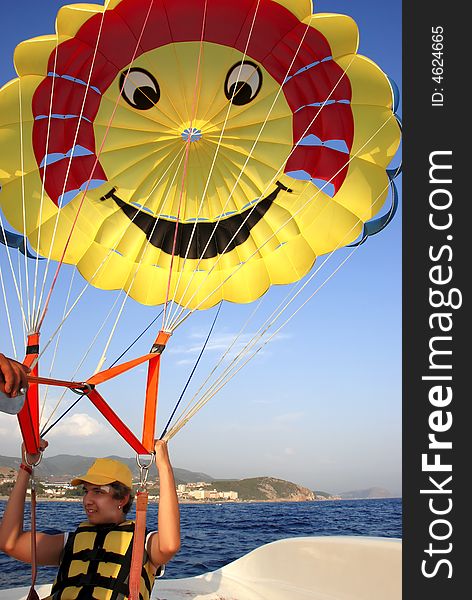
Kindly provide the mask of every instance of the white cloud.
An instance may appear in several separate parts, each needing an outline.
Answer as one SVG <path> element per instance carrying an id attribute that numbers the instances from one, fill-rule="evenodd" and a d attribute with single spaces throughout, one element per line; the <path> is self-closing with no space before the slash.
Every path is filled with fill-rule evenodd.
<path id="1" fill-rule="evenodd" d="M 67 436 L 69 438 L 87 438 L 93 436 L 99 435 L 101 436 L 109 434 L 109 430 L 102 424 L 90 416 L 84 413 L 78 413 L 66 418 L 52 429 L 49 437 Z"/>
<path id="2" fill-rule="evenodd" d="M 223 354 L 228 351 L 227 358 L 233 358 L 242 351 L 249 343 L 249 349 L 245 351 L 251 353 L 267 340 L 268 335 L 260 337 L 257 332 L 248 332 L 244 334 L 237 332 L 216 333 L 211 337 L 206 347 L 206 351 L 211 352 L 220 352 Z M 183 355 L 198 355 L 202 348 L 207 335 L 194 332 L 189 335 L 189 344 L 185 346 L 170 347 L 168 353 Z M 286 339 L 291 336 L 279 333 L 271 339 L 271 342 L 280 341 Z"/>
<path id="3" fill-rule="evenodd" d="M 8 439 L 8 441 L 17 440 L 19 441 L 21 439 L 19 427 L 16 415 L 9 415 L 5 413 L 0 413 L 0 437 L 6 436 Z"/>
<path id="4" fill-rule="evenodd" d="M 280 425 L 284 424 L 293 423 L 301 420 L 304 416 L 304 412 L 291 412 L 293 413 L 288 413 L 277 415 L 273 417 L 273 422 Z"/>

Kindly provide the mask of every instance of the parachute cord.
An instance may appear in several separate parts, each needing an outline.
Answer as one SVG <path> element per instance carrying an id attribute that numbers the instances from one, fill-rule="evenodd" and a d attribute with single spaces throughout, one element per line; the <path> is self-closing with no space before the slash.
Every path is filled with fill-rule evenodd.
<path id="1" fill-rule="evenodd" d="M 79 369 L 82 365 L 90 352 L 113 310 L 118 300 L 118 296 L 110 310 L 96 334 L 79 364 L 71 377 L 72 381 L 74 379 Z M 111 368 L 120 361 L 123 357 L 151 327 L 159 318 L 162 313 L 162 309 L 159 313 L 135 339 L 108 368 Z M 56 404 L 48 418 L 44 424 L 43 429 L 47 427 L 49 423 L 65 396 L 67 389 L 65 389 Z M 68 412 L 79 402 L 80 398 L 74 402 L 65 413 L 46 430 L 46 433 Z"/>
<path id="2" fill-rule="evenodd" d="M 79 370 L 83 364 L 90 353 L 103 329 L 108 321 L 118 301 L 119 296 L 117 296 L 101 325 L 92 340 L 82 358 L 78 364 L 75 370 L 69 379 L 74 380 Z M 55 405 L 51 411 L 48 418 L 42 427 L 46 427 L 55 414 L 63 400 L 67 391 L 67 387 L 62 393 Z"/>
<path id="3" fill-rule="evenodd" d="M 28 329 L 28 323 L 25 312 L 24 308 L 23 297 L 17 277 L 15 273 L 15 269 L 12 260 L 10 247 L 7 244 L 5 247 L 6 253 L 15 290 L 23 321 L 23 327 L 25 331 Z M 6 239 L 6 232 L 3 221 L 2 214 L 0 211 L 0 227 L 4 238 Z M 19 272 L 18 277 L 21 282 L 21 274 Z M 7 301 L 5 295 L 5 305 L 7 308 Z"/>
<path id="4" fill-rule="evenodd" d="M 188 378 L 186 383 L 174 408 L 169 418 L 159 439 L 163 439 L 167 432 L 169 426 L 175 414 L 195 372 L 205 350 L 211 336 L 222 306 L 222 300 L 219 305 L 211 326 L 205 341 L 202 347 L 198 357 Z"/>
<path id="5" fill-rule="evenodd" d="M 257 136 L 235 182 L 225 203 L 222 209 L 220 218 L 216 221 L 211 234 L 203 250 L 195 268 L 194 272 L 197 270 L 210 243 L 214 236 L 223 214 L 240 180 L 256 146 L 275 105 L 282 91 L 282 86 L 280 86 Z M 343 74 L 336 83 L 320 109 L 292 149 L 288 156 L 276 173 L 272 179 L 261 193 L 261 198 L 273 186 L 286 163 L 297 147 L 300 141 L 308 131 L 339 84 L 346 71 Z M 185 308 L 187 308 L 197 292 L 204 283 L 218 264 L 222 256 L 255 210 L 257 205 L 256 203 L 248 213 L 238 229 L 227 243 L 223 251 L 218 256 L 211 268 L 206 274 L 204 279 L 188 300 Z M 299 43 L 298 47 L 286 72 L 284 79 L 285 81 L 297 57 L 311 23 L 307 23 L 303 36 Z M 174 316 L 174 322 L 178 321 L 183 310 Z M 184 297 L 192 279 L 190 278 L 182 297 Z M 222 140 L 221 135 L 218 144 L 217 149 L 218 151 Z M 209 177 L 204 192 L 205 195 L 209 182 Z M 268 239 L 273 239 L 274 234 Z M 226 118 L 230 115 L 228 111 Z M 217 288 L 221 289 L 221 285 Z M 211 294 L 205 299 L 209 298 Z"/>
<path id="6" fill-rule="evenodd" d="M 166 437 L 166 439 L 170 439 L 187 421 L 237 373 L 231 375 L 231 371 L 237 366 L 237 362 L 242 360 L 243 356 L 248 354 L 249 352 L 267 332 L 287 309 L 288 307 L 328 262 L 334 254 L 338 248 L 342 246 L 342 241 L 334 248 L 321 264 L 302 285 L 296 284 L 300 289 L 294 293 L 293 291 L 289 292 L 279 305 L 266 320 L 256 333 L 239 354 L 225 370 L 209 387 L 203 394 L 201 400 L 196 402 L 192 410 L 190 407 L 219 365 L 216 366 L 206 380 L 195 394 L 179 417 L 177 422 Z M 345 263 L 352 256 L 359 246 L 356 246 L 342 263 L 326 278 L 303 304 L 287 320 L 276 332 L 277 334 L 282 327 L 290 321 L 293 317 L 334 275 Z M 275 333 L 258 349 L 256 349 L 248 359 L 236 372 L 237 372 L 273 338 Z M 374 205 L 377 200 L 390 185 L 389 183 L 380 193 L 376 200 L 373 203 Z M 346 237 L 349 236 L 350 232 L 346 232 Z M 350 231 L 356 227 L 355 223 Z M 219 360 L 220 365 L 224 357 Z M 209 396 L 207 400 L 204 399 Z"/>
<path id="7" fill-rule="evenodd" d="M 170 290 L 172 274 L 177 238 L 178 229 L 183 197 L 185 189 L 185 183 L 187 172 L 190 148 L 190 144 L 192 143 L 191 132 L 195 118 L 197 103 L 200 73 L 202 58 L 204 31 L 205 31 L 207 8 L 207 0 L 205 0 L 202 22 L 199 51 L 196 71 L 194 88 L 191 111 L 190 130 L 186 144 L 185 155 L 178 208 L 170 265 L 166 296 L 164 305 L 163 322 L 162 330 L 166 330 L 166 320 L 167 308 L 169 301 Z M 178 287 L 178 284 L 174 290 L 173 301 Z"/>
<path id="8" fill-rule="evenodd" d="M 47 159 L 44 165 L 43 176 L 41 183 L 41 192 L 39 216 L 38 221 L 39 225 L 38 230 L 37 249 L 39 250 L 40 246 L 42 226 L 41 228 L 44 203 L 45 186 L 48 164 Z M 49 109 L 47 130 L 46 139 L 45 156 L 48 156 L 49 147 L 54 91 L 56 82 L 56 78 L 53 76 L 51 84 L 51 89 L 49 105 Z M 40 258 L 38 253 L 36 253 L 35 266 L 34 287 L 32 307 L 33 315 L 36 315 L 36 304 L 39 262 Z M 55 74 L 57 71 L 57 60 L 59 40 L 57 32 L 56 33 L 56 42 L 53 69 Z M 41 291 L 40 302 L 42 297 L 47 276 L 47 265 L 46 267 Z M 51 260 L 49 255 L 47 263 Z M 55 233 L 54 231 L 53 239 L 54 241 Z"/>
<path id="9" fill-rule="evenodd" d="M 111 248 L 107 253 L 98 266 L 93 274 L 86 283 L 81 291 L 62 320 L 58 325 L 43 348 L 39 355 L 37 360 L 33 362 L 33 367 L 41 357 L 52 342 L 82 298 L 95 279 L 97 277 L 107 261 L 110 255 L 114 252 L 114 248 Z M 177 156 L 166 170 L 161 178 L 161 181 L 167 172 L 177 159 Z M 157 226 L 158 221 L 156 218 L 156 223 L 152 229 L 151 236 Z M 127 230 L 126 230 L 116 244 L 115 248 L 123 238 Z M 144 252 L 141 260 L 136 270 L 138 270 L 144 257 Z M 145 248 L 149 248 L 149 242 L 148 241 Z M 130 228 L 133 221 L 130 221 L 129 226 Z M 180 165 L 183 159 L 183 153 Z M 176 178 L 174 177 L 172 181 Z"/>
<path id="10" fill-rule="evenodd" d="M 80 395 L 56 420 L 48 427 L 46 429 L 46 424 L 40 433 L 40 437 L 42 438 L 64 417 L 71 411 L 84 396 L 88 396 L 87 395 L 86 391 L 80 394 Z"/>
<path id="11" fill-rule="evenodd" d="M 60 343 L 61 338 L 62 328 L 57 337 L 54 349 L 53 355 L 49 369 L 49 377 L 51 377 Z M 67 296 L 65 302 L 64 306 L 63 317 L 66 312 L 67 308 L 70 298 L 72 290 L 73 283 L 75 278 L 75 271 L 73 271 L 71 277 Z M 46 386 L 40 412 L 39 421 L 40 423 L 42 420 L 49 390 L 49 386 Z"/>
<path id="12" fill-rule="evenodd" d="M 191 140 L 189 139 L 186 144 L 182 177 L 178 208 L 176 219 L 176 224 L 174 234 L 169 271 L 165 301 L 164 302 L 163 321 L 162 330 L 166 331 L 166 316 L 169 299 L 172 275 L 177 240 L 177 236 L 183 197 L 184 187 L 187 172 L 189 153 Z"/>
<path id="13" fill-rule="evenodd" d="M 38 302 L 38 319 L 40 319 L 37 329 L 39 331 L 41 327 L 49 301 L 50 295 L 54 287 L 61 264 L 65 256 L 66 251 L 82 205 L 82 203 L 80 203 L 62 256 L 54 277 L 51 288 L 46 300 L 46 306 L 43 312 L 43 316 L 39 317 L 43 297 L 46 285 L 47 277 L 51 261 L 52 249 L 55 241 L 59 220 L 60 212 L 62 208 L 62 200 L 57 212 L 44 275 Z M 72 151 L 68 161 L 61 197 L 64 195 L 67 185 L 71 167 L 74 156 L 74 151 L 86 102 L 99 45 L 102 33 L 105 11 L 103 11 L 101 17 L 99 29 L 86 85 L 80 111 L 78 117 L 77 124 L 72 145 Z M 50 111 L 48 118 L 48 130 L 46 142 L 45 156 L 46 158 L 44 175 L 42 185 L 41 212 L 44 201 L 44 192 L 45 186 L 49 138 L 52 113 L 52 107 L 54 91 L 54 80 L 54 76 L 51 88 Z M 57 39 L 55 54 L 55 66 L 57 65 L 58 43 Z M 94 164 L 87 184 L 87 189 L 94 171 L 96 164 Z"/>
<path id="14" fill-rule="evenodd" d="M 173 300 L 175 303 L 175 298 L 182 276 L 188 258 L 188 254 L 193 240 L 198 222 L 213 172 L 217 157 L 219 152 L 226 127 L 233 104 L 232 101 L 237 92 L 237 85 L 235 85 L 229 102 L 221 132 L 218 141 L 213 157 L 212 161 L 200 202 L 197 215 L 186 250 L 184 259 L 175 288 Z M 240 66 L 236 82 L 238 84 L 242 70 L 247 51 L 252 35 L 260 3 L 260 0 L 257 0 L 257 3 L 250 29 L 248 35 L 243 55 L 243 59 Z M 174 315 L 170 314 L 169 319 L 171 323 L 174 319 Z M 182 297 L 184 297 L 189 285 L 188 283 Z M 221 216 L 216 223 L 218 224 L 221 219 Z M 205 252 L 206 247 L 202 254 L 202 257 Z M 202 31 L 202 39 L 203 37 L 203 29 Z M 226 207 L 229 200 L 225 204 Z M 176 313 L 179 311 L 176 308 Z M 222 213 L 225 212 L 223 208 Z"/>
<path id="15" fill-rule="evenodd" d="M 3 273 L 2 269 L 0 269 L 0 282 L 1 284 L 4 303 L 8 326 L 9 329 L 11 342 L 14 355 L 17 356 L 16 346 L 13 331 L 10 313 L 9 307 L 7 299 Z"/>
<path id="16" fill-rule="evenodd" d="M 344 168 L 349 165 L 351 161 L 359 155 L 363 149 L 378 133 L 390 120 L 395 115 L 391 115 L 371 136 L 357 152 L 352 156 L 345 163 L 320 189 L 315 192 L 275 231 L 258 247 L 252 253 L 245 261 L 241 262 L 235 270 L 231 273 L 209 294 L 204 298 L 193 308 L 188 310 L 190 312 L 178 321 L 176 320 L 172 325 L 173 329 L 177 328 L 181 324 L 196 310 L 200 307 L 237 272 L 271 240 L 311 202 Z M 249 217 L 249 213 L 238 230 L 222 252 L 220 256 L 225 252 L 231 242 Z M 388 186 L 375 198 L 371 204 L 373 207 Z M 206 277 L 208 277 L 217 264 L 218 259 L 206 274 Z M 359 219 L 350 231 L 363 220 Z M 195 296 L 199 288 L 196 289 L 189 301 Z"/>
<path id="17" fill-rule="evenodd" d="M 73 233 L 78 220 L 79 215 L 89 188 L 94 171 L 97 165 L 109 133 L 110 128 L 117 109 L 120 96 L 118 96 L 104 134 L 99 150 L 97 154 L 78 207 L 60 259 L 50 288 L 38 323 L 37 329 L 39 331 L 47 313 L 52 293 L 54 289 Z M 154 0 L 151 0 L 137 43 L 130 63 L 133 63 L 140 45 L 141 41 L 151 10 Z M 129 72 L 124 79 L 122 86 L 124 87 Z"/>
<path id="18" fill-rule="evenodd" d="M 151 327 L 159 318 L 162 315 L 163 311 L 162 309 L 159 313 L 148 325 L 135 339 L 122 353 L 108 368 L 110 369 L 118 363 L 127 353 L 139 340 Z"/>
<path id="19" fill-rule="evenodd" d="M 43 348 L 38 357 L 34 362 L 33 367 L 41 357 L 52 342 L 62 327 L 82 298 L 102 269 L 107 261 L 110 255 L 114 252 L 114 248 L 111 248 L 102 260 L 91 277 L 89 278 L 81 291 L 62 320 L 58 325 Z M 161 179 L 163 178 L 172 165 L 177 159 L 176 157 L 163 175 Z M 123 238 L 127 230 L 126 230 L 116 245 L 117 246 Z M 140 262 L 137 268 L 136 273 L 144 257 L 144 252 Z M 157 220 L 151 233 L 152 234 L 157 226 Z M 147 242 L 146 248 L 149 248 L 149 242 Z M 183 155 L 181 161 L 177 170 L 178 170 L 183 159 Z M 131 227 L 132 221 L 130 221 L 129 227 Z M 174 177 L 172 181 L 176 178 Z"/>
<path id="20" fill-rule="evenodd" d="M 20 122 L 19 126 L 20 138 L 21 189 L 22 210 L 23 230 L 23 236 L 26 241 L 26 217 L 25 194 L 25 186 L 24 179 L 25 175 L 24 162 L 24 150 L 23 127 L 22 95 L 21 90 L 21 79 L 18 86 L 19 102 L 19 118 Z M 29 299 L 29 275 L 27 254 L 25 251 L 24 256 L 25 280 L 28 326 L 28 330 L 31 330 L 32 325 L 31 320 L 31 307 Z M 21 279 L 21 273 L 20 275 L 20 281 Z"/>
<path id="21" fill-rule="evenodd" d="M 200 393 L 211 379 L 230 352 L 260 308 L 262 303 L 262 296 L 256 306 L 239 331 L 231 343 L 222 354 L 216 364 L 195 393 L 193 397 L 182 410 L 177 419 L 177 423 L 181 418 L 188 411 L 194 399 L 197 398 Z"/>
<path id="22" fill-rule="evenodd" d="M 180 422 L 176 423 L 172 429 L 167 434 L 166 440 L 170 439 L 212 398 L 216 395 L 221 388 L 225 385 L 253 358 L 285 327 L 306 304 L 312 299 L 353 255 L 359 247 L 355 247 L 349 254 L 337 267 L 315 290 L 260 346 L 255 349 L 249 357 L 232 372 L 231 369 L 235 369 L 237 365 L 234 360 L 232 365 L 202 396 L 202 397 Z M 276 319 L 287 309 L 289 304 L 277 315 Z M 245 352 L 241 352 L 238 358 L 239 363 Z M 273 325 L 275 319 L 266 330 Z M 302 290 L 303 288 L 297 292 L 297 296 Z M 308 281 L 312 280 L 311 276 Z M 303 287 L 308 283 L 307 281 Z"/>

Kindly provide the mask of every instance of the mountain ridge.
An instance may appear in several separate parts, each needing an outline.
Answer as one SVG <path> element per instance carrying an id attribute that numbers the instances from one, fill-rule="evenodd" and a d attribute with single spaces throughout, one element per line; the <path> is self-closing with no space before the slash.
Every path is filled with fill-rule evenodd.
<path id="1" fill-rule="evenodd" d="M 377 486 L 335 494 L 318 490 L 311 490 L 298 484 L 278 478 L 267 476 L 253 477 L 237 479 L 233 478 L 215 478 L 203 472 L 197 472 L 177 467 L 173 467 L 176 485 L 194 482 L 200 482 L 210 484 L 219 491 L 237 490 L 240 500 L 279 500 L 283 499 L 304 501 L 311 500 L 389 498 L 394 496 L 387 489 Z M 96 458 L 79 455 L 60 454 L 49 457 L 44 457 L 36 469 L 39 478 L 51 482 L 64 482 L 86 472 Z M 0 455 L 0 476 L 6 477 L 9 469 L 17 470 L 21 462 L 19 458 Z M 107 457 L 122 461 L 129 466 L 135 478 L 139 478 L 139 469 L 135 459 L 113 455 Z"/>

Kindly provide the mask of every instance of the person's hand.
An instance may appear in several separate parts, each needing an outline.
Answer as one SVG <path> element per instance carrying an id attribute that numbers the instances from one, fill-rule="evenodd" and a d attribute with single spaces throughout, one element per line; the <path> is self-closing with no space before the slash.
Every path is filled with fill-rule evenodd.
<path id="1" fill-rule="evenodd" d="M 40 439 L 39 448 L 40 452 L 36 454 L 32 454 L 26 453 L 24 442 L 21 449 L 22 455 L 22 459 L 24 463 L 30 466 L 38 464 L 40 460 L 42 453 L 46 448 L 48 446 L 48 442 L 44 439 Z"/>
<path id="2" fill-rule="evenodd" d="M 156 464 L 158 471 L 162 465 L 170 466 L 170 460 L 168 452 L 167 442 L 163 440 L 156 440 L 154 448 L 155 452 L 155 458 Z"/>
<path id="3" fill-rule="evenodd" d="M 0 353 L 0 391 L 3 391 L 8 397 L 13 398 L 23 393 L 25 393 L 28 388 L 28 384 L 27 375 L 30 371 L 30 369 L 24 365 Z"/>

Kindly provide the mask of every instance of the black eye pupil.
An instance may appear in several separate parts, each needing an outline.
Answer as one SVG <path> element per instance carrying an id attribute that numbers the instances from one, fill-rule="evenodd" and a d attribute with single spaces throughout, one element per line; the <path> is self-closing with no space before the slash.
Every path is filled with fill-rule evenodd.
<path id="1" fill-rule="evenodd" d="M 236 105 L 242 105 L 246 104 L 250 102 L 252 97 L 252 88 L 248 83 L 244 82 L 238 82 L 235 84 L 231 85 L 228 91 L 229 93 L 229 99 L 231 99 L 232 103 Z"/>
<path id="2" fill-rule="evenodd" d="M 258 94 L 261 88 L 262 82 L 262 73 L 260 67 L 255 63 L 248 61 L 242 61 L 233 65 L 227 73 L 224 85 L 224 90 L 226 97 L 232 104 L 240 106 L 250 103 Z"/>
<path id="3" fill-rule="evenodd" d="M 137 88 L 133 95 L 133 101 L 137 109 L 146 110 L 151 108 L 158 102 L 160 97 L 159 90 L 156 90 L 150 87 L 143 87 L 141 88 Z"/>
<path id="4" fill-rule="evenodd" d="M 124 100 L 132 107 L 139 110 L 149 110 L 157 104 L 160 98 L 160 89 L 156 79 L 150 72 L 140 68 L 132 68 L 127 71 L 121 73 L 119 84 L 120 88 L 120 92 Z"/>

